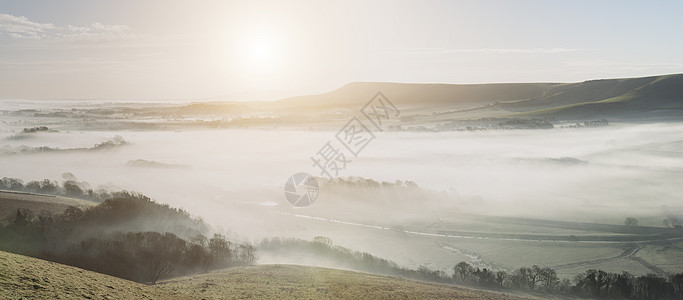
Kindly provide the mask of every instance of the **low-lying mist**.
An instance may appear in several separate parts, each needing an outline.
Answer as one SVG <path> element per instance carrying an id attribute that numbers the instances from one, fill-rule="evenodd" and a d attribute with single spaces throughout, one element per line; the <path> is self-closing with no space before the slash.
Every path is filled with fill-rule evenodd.
<path id="1" fill-rule="evenodd" d="M 28 138 L 13 138 L 23 127 L 4 123 L 0 129 L 0 145 L 7 147 L 49 147 L 66 149 L 87 148 L 119 135 L 128 143 L 113 148 L 96 151 L 62 151 L 0 155 L 0 176 L 15 177 L 25 180 L 59 179 L 63 173 L 69 172 L 97 187 L 140 192 L 159 202 L 182 208 L 235 238 L 256 243 L 264 238 L 280 236 L 310 239 L 316 236 L 329 236 L 336 244 L 388 258 L 404 265 L 419 265 L 423 262 L 408 249 L 400 255 L 392 252 L 404 237 L 399 229 L 417 224 L 428 224 L 463 214 L 475 214 L 617 224 L 622 224 L 625 217 L 638 217 L 641 225 L 662 226 L 663 216 L 681 213 L 680 188 L 683 184 L 683 123 L 642 125 L 619 124 L 595 128 L 569 128 L 545 130 L 514 130 L 463 132 L 377 132 L 374 140 L 339 173 L 340 178 L 366 178 L 381 184 L 378 188 L 357 188 L 321 179 L 321 190 L 316 202 L 311 207 L 293 208 L 286 200 L 283 193 L 284 182 L 294 173 L 307 172 L 315 176 L 324 177 L 313 165 L 311 158 L 327 141 L 335 139 L 336 131 L 320 131 L 285 129 L 257 129 L 145 131 L 65 130 L 55 127 L 56 132 L 35 132 Z M 379 236 L 391 236 L 392 241 L 379 246 L 372 243 Z M 412 187 L 381 185 L 382 181 L 394 184 L 398 181 L 416 183 Z"/>
<path id="2" fill-rule="evenodd" d="M 576 220 L 597 221 L 603 216 L 633 212 L 653 212 L 664 206 L 674 209 L 680 199 L 678 188 L 683 181 L 679 175 L 683 168 L 680 146 L 683 142 L 683 124 L 660 124 L 656 125 L 620 125 L 601 128 L 480 132 L 405 133 L 383 132 L 338 174 L 342 177 L 356 176 L 382 181 L 408 180 L 417 183 L 421 188 L 457 194 L 466 205 L 460 205 L 461 210 L 500 214 L 535 216 L 540 214 Z M 103 184 L 140 191 L 161 201 L 186 208 L 199 214 L 217 211 L 204 208 L 222 204 L 271 203 L 288 206 L 280 190 L 289 176 L 301 170 L 319 176 L 310 159 L 326 141 L 334 138 L 335 132 L 318 132 L 282 130 L 210 130 L 174 132 L 153 131 L 108 132 L 76 131 L 53 133 L 41 133 L 30 140 L 3 140 L 3 144 L 12 147 L 19 146 L 69 148 L 90 147 L 119 134 L 130 144 L 106 151 L 57 153 L 33 153 L 0 157 L 1 170 L 8 176 L 30 180 L 59 178 L 62 173 L 69 172 L 96 185 Z M 155 167 L 126 168 L 126 163 L 138 160 L 154 161 L 163 164 L 188 166 L 192 168 L 174 169 Z M 315 205 L 325 205 L 324 194 Z"/>

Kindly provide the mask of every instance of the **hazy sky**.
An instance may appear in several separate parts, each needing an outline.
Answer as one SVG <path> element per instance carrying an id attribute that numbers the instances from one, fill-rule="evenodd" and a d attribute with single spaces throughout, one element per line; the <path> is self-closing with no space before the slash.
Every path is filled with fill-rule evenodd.
<path id="1" fill-rule="evenodd" d="M 225 99 L 269 99 L 328 91 L 352 81 L 434 82 L 457 83 L 550 81 L 559 82 L 604 78 L 643 76 L 683 72 L 683 39 L 681 35 L 683 1 L 452 1 L 243 1 L 100 1 L 94 0 L 66 1 L 0 1 L 0 98 L 97 98 L 140 99 L 221 97 Z"/>

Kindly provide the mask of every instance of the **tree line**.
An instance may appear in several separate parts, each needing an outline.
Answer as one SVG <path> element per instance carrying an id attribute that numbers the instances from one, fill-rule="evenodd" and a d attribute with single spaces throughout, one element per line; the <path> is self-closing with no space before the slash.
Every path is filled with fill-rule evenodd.
<path id="1" fill-rule="evenodd" d="M 668 277 L 662 277 L 655 274 L 649 274 L 642 276 L 635 276 L 626 272 L 620 273 L 611 273 L 595 269 L 590 269 L 580 274 L 576 275 L 573 281 L 566 279 L 560 280 L 555 270 L 547 267 L 542 267 L 535 265 L 531 267 L 521 267 L 509 273 L 502 270 L 495 271 L 485 268 L 475 268 L 464 261 L 454 265 L 452 278 L 455 283 L 472 285 L 489 288 L 507 289 L 540 292 L 548 294 L 557 294 L 596 298 L 611 299 L 683 299 L 683 273 L 676 274 Z"/>
<path id="2" fill-rule="evenodd" d="M 294 238 L 278 238 L 264 239 L 259 245 L 259 251 L 265 255 L 288 256 L 299 257 L 303 256 L 316 258 L 323 264 L 366 272 L 441 283 L 466 285 L 489 289 L 526 291 L 546 295 L 559 295 L 611 299 L 683 299 L 683 272 L 667 277 L 663 277 L 653 274 L 635 276 L 625 272 L 620 274 L 591 269 L 575 276 L 574 280 L 560 279 L 555 269 L 535 265 L 528 267 L 521 267 L 511 271 L 474 267 L 466 262 L 460 262 L 453 267 L 451 275 L 442 270 L 434 270 L 422 265 L 415 270 L 398 266 L 395 262 L 374 256 L 365 252 L 353 251 L 347 248 L 333 245 L 332 240 L 326 237 L 316 237 L 311 241 Z"/>
<path id="3" fill-rule="evenodd" d="M 320 264 L 338 268 L 342 268 L 377 274 L 393 276 L 417 280 L 438 282 L 443 283 L 452 283 L 451 279 L 442 270 L 432 270 L 424 266 L 417 269 L 413 269 L 402 267 L 392 261 L 372 255 L 366 252 L 355 251 L 345 247 L 334 245 L 330 238 L 321 236 L 316 236 L 312 241 L 296 238 L 280 238 L 276 237 L 263 239 L 258 246 L 259 252 L 263 255 L 271 255 L 285 258 L 289 256 L 296 258 L 304 257 L 315 258 Z"/>
<path id="4" fill-rule="evenodd" d="M 254 264 L 257 260 L 256 247 L 247 243 L 235 243 L 227 240 L 223 235 L 215 234 L 208 239 L 205 235 L 209 230 L 202 220 L 192 218 L 185 211 L 156 203 L 145 196 L 125 191 L 114 193 L 113 197 L 95 206 L 83 209 L 70 207 L 60 214 L 55 214 L 45 211 L 35 214 L 27 209 L 18 210 L 0 221 L 0 250 L 31 256 L 144 283 L 153 283 L 162 278 L 233 266 Z"/>
<path id="5" fill-rule="evenodd" d="M 87 182 L 78 182 L 73 175 L 69 173 L 64 173 L 65 181 L 60 185 L 56 180 L 45 179 L 38 181 L 30 181 L 25 183 L 22 179 L 6 177 L 0 179 L 0 190 L 7 190 L 12 191 L 43 194 L 68 197 L 82 199 L 97 202 L 101 202 L 112 197 L 112 193 L 106 190 L 102 189 L 93 190 Z"/>
<path id="6" fill-rule="evenodd" d="M 252 245 L 244 243 L 238 244 L 227 241 L 223 235 L 217 234 L 210 238 L 200 235 L 188 240 L 182 239 L 172 233 L 144 232 L 115 232 L 102 237 L 90 237 L 80 242 L 69 245 L 68 250 L 58 253 L 43 251 L 37 256 L 44 259 L 78 267 L 97 272 L 143 283 L 155 283 L 160 279 L 168 277 L 210 271 L 208 270 L 237 266 L 250 265 L 256 263 L 256 250 Z"/>

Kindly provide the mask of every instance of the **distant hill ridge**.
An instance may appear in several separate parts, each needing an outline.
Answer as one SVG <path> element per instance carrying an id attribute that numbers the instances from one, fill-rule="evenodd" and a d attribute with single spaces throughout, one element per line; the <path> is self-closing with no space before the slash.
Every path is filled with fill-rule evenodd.
<path id="1" fill-rule="evenodd" d="M 517 117 L 555 117 L 559 119 L 589 119 L 593 118 L 640 119 L 683 119 L 683 74 L 668 75 L 633 78 L 592 80 L 578 83 L 508 83 L 486 84 L 428 84 L 369 82 L 353 82 L 328 93 L 287 98 L 276 102 L 278 106 L 289 108 L 293 107 L 306 108 L 359 108 L 380 91 L 398 107 L 430 109 L 437 111 L 456 109 L 468 109 L 494 111 L 496 116 Z"/>

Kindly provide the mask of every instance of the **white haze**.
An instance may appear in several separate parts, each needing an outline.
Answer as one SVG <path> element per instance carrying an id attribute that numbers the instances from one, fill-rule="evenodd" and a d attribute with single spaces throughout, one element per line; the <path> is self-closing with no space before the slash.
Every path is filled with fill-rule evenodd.
<path id="1" fill-rule="evenodd" d="M 20 125 L 3 123 L 0 133 L 0 144 L 12 147 L 23 145 L 58 147 L 63 149 L 91 147 L 116 135 L 122 136 L 130 145 L 98 151 L 37 153 L 0 156 L 0 177 L 16 177 L 25 180 L 60 179 L 63 172 L 71 172 L 94 187 L 103 186 L 138 191 L 160 202 L 180 207 L 229 232 L 236 238 L 257 242 L 264 237 L 289 236 L 308 238 L 315 236 L 331 236 L 336 243 L 392 259 L 411 267 L 427 262 L 445 269 L 455 258 L 429 260 L 430 251 L 444 251 L 430 241 L 420 241 L 425 247 L 392 252 L 400 242 L 392 231 L 291 216 L 297 214 L 352 221 L 391 226 L 382 216 L 388 214 L 428 222 L 445 216 L 420 214 L 414 211 L 390 207 L 377 208 L 352 205 L 337 214 L 338 205 L 327 205 L 324 190 L 313 207 L 294 209 L 285 200 L 282 189 L 287 178 L 298 171 L 319 175 L 310 159 L 327 141 L 334 139 L 334 131 L 276 130 L 104 131 L 77 131 L 41 132 L 19 140 L 4 139 L 24 128 Z M 599 128 L 538 130 L 422 133 L 410 132 L 376 132 L 376 138 L 341 172 L 339 176 L 359 176 L 380 181 L 411 180 L 424 189 L 448 192 L 456 211 L 473 213 L 620 224 L 626 216 L 638 217 L 644 225 L 661 225 L 663 211 L 680 212 L 683 177 L 683 123 L 645 125 L 620 124 Z M 146 168 L 125 167 L 127 162 L 138 159 L 190 166 L 190 169 Z M 573 164 L 552 159 L 572 157 L 589 163 Z M 381 244 L 375 243 L 381 237 L 388 237 Z"/>

